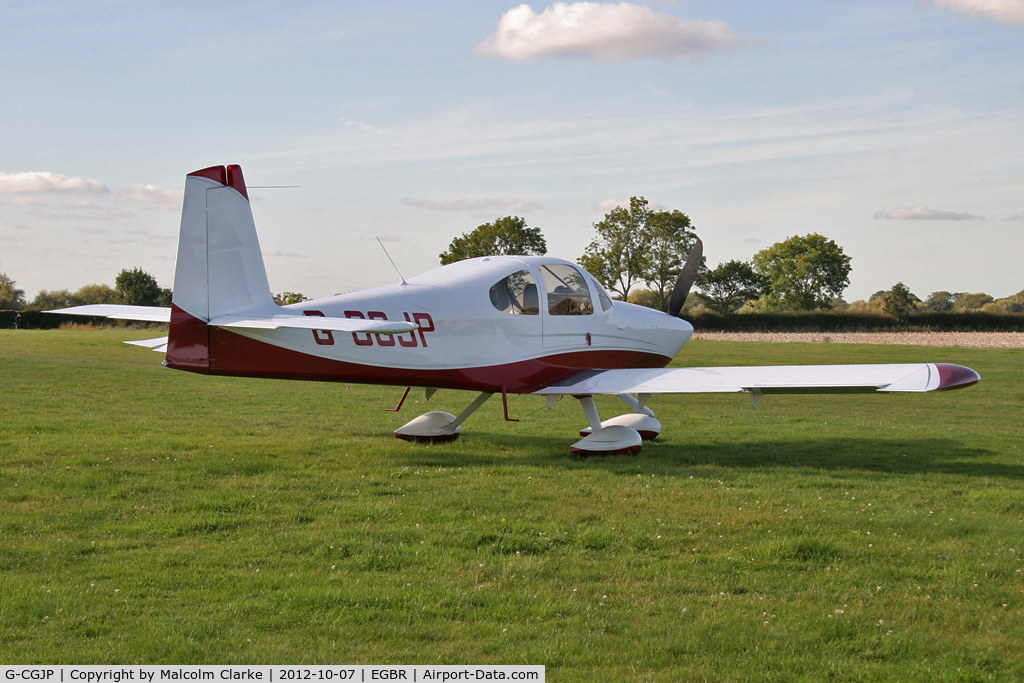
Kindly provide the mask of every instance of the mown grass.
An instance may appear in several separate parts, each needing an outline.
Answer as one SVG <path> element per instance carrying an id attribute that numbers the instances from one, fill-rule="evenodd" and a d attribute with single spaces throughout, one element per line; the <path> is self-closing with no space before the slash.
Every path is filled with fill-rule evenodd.
<path id="1" fill-rule="evenodd" d="M 447 390 L 388 414 L 401 392 L 394 388 L 206 377 L 164 370 L 156 353 L 118 343 L 151 332 L 2 330 L 0 336 L 0 660 L 4 663 L 542 663 L 553 680 L 731 681 L 1024 680 L 1024 566 L 1023 351 L 831 345 L 692 342 L 676 362 L 685 365 L 945 361 L 974 366 L 985 380 L 968 390 L 925 395 L 767 396 L 755 412 L 745 396 L 661 396 L 652 401 L 666 432 L 636 457 L 573 459 L 567 451 L 584 419 L 575 401 L 563 400 L 549 413 L 540 397 L 509 397 L 515 424 L 502 421 L 499 400 L 470 418 L 458 443 L 442 446 L 413 445 L 391 438 L 393 429 L 427 408 L 459 412 L 472 395 Z M 602 416 L 625 410 L 616 399 L 601 399 Z"/>

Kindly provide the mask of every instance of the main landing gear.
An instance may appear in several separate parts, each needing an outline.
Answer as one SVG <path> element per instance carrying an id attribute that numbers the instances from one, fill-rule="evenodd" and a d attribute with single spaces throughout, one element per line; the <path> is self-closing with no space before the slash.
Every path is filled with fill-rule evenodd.
<path id="1" fill-rule="evenodd" d="M 434 411 L 426 413 L 414 419 L 395 431 L 394 437 L 408 441 L 426 443 L 445 443 L 453 441 L 459 437 L 462 422 L 487 401 L 494 393 L 483 392 L 457 417 L 449 413 L 441 411 Z M 435 391 L 431 389 L 426 389 L 426 395 L 428 399 Z"/>
<path id="2" fill-rule="evenodd" d="M 575 396 L 580 402 L 590 426 L 580 431 L 581 440 L 572 445 L 571 452 L 583 456 L 625 454 L 635 455 L 641 450 L 643 441 L 652 439 L 660 434 L 662 427 L 652 411 L 644 405 L 648 396 L 642 394 L 638 399 L 628 395 L 618 396 L 636 412 L 618 416 L 602 422 L 592 395 Z M 408 441 L 423 443 L 446 443 L 456 440 L 461 432 L 461 424 L 495 394 L 483 391 L 470 405 L 457 416 L 441 411 L 431 411 L 412 420 L 395 431 L 394 437 Z M 508 417 L 507 396 L 503 390 L 502 396 L 506 421 L 517 421 Z M 562 396 L 548 395 L 548 407 L 552 408 Z M 399 410 L 409 392 L 407 388 L 398 405 L 393 411 Z M 436 390 L 427 388 L 426 399 L 430 398 Z"/>
<path id="3" fill-rule="evenodd" d="M 653 412 L 632 396 L 624 395 L 619 397 L 638 412 L 622 415 L 602 422 L 599 417 L 593 396 L 589 395 L 575 396 L 580 402 L 591 426 L 580 431 L 580 435 L 586 437 L 572 445 L 571 452 L 583 456 L 624 454 L 635 455 L 641 450 L 643 441 L 652 439 L 659 435 L 662 428 L 660 422 L 654 417 Z"/>

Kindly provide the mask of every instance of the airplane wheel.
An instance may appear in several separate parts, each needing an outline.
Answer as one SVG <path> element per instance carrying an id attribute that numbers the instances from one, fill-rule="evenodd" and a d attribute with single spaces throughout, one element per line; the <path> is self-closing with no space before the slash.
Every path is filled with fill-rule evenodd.
<path id="1" fill-rule="evenodd" d="M 449 413 L 441 411 L 431 411 L 414 419 L 394 432 L 396 438 L 412 442 L 423 443 L 446 443 L 454 441 L 460 436 L 460 427 L 456 427 L 453 432 L 447 433 L 442 430 L 446 425 L 454 420 L 455 416 Z"/>
<path id="2" fill-rule="evenodd" d="M 621 426 L 630 428 L 638 432 L 644 441 L 653 439 L 661 433 L 662 429 L 661 423 L 655 418 L 645 414 L 635 413 L 624 414 L 602 422 L 602 427 Z M 592 428 L 588 427 L 580 431 L 580 436 L 587 436 L 591 434 Z"/>
<path id="3" fill-rule="evenodd" d="M 638 454 L 642 447 L 642 438 L 637 431 L 629 427 L 618 425 L 603 427 L 596 432 L 575 443 L 571 448 L 571 453 L 583 456 L 624 454 L 633 455 Z"/>

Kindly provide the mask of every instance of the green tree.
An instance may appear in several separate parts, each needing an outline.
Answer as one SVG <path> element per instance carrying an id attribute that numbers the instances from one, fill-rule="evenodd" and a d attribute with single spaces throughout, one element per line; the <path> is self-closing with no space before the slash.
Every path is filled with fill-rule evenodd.
<path id="1" fill-rule="evenodd" d="M 748 301 L 762 297 L 766 284 L 754 271 L 750 263 L 737 260 L 733 260 L 719 265 L 715 270 L 707 270 L 698 274 L 696 284 L 707 307 L 723 315 L 733 313 Z"/>
<path id="2" fill-rule="evenodd" d="M 455 238 L 451 241 L 448 250 L 439 255 L 441 264 L 445 265 L 466 259 L 496 255 L 524 255 L 528 254 L 543 255 L 547 252 L 546 242 L 539 228 L 529 228 L 523 218 L 512 216 L 507 216 L 479 226 L 472 231 Z"/>
<path id="3" fill-rule="evenodd" d="M 756 253 L 752 260 L 754 271 L 767 282 L 768 291 L 763 298 L 766 310 L 811 310 L 828 307 L 832 299 L 840 297 L 844 289 L 849 285 L 850 259 L 836 243 L 816 233 L 803 236 L 794 236 Z"/>
<path id="4" fill-rule="evenodd" d="M 116 290 L 105 284 L 92 284 L 82 286 L 73 296 L 76 305 L 105 304 L 113 304 L 118 302 L 118 294 Z"/>
<path id="5" fill-rule="evenodd" d="M 908 320 L 910 314 L 914 309 L 915 302 L 919 301 L 902 282 L 898 282 L 889 292 L 885 294 L 883 308 L 885 312 L 895 317 L 898 323 L 903 324 Z"/>
<path id="6" fill-rule="evenodd" d="M 951 312 L 953 307 L 954 296 L 951 292 L 945 291 L 936 291 L 929 295 L 925 303 L 925 308 L 934 312 Z"/>
<path id="7" fill-rule="evenodd" d="M 658 292 L 643 288 L 636 288 L 631 291 L 628 302 L 660 311 L 661 298 Z"/>
<path id="8" fill-rule="evenodd" d="M 650 250 L 651 234 L 648 225 L 653 212 L 649 208 L 647 200 L 642 197 L 631 197 L 629 208 L 617 207 L 607 213 L 604 220 L 593 225 L 599 236 L 588 245 L 579 263 L 605 286 L 620 295 L 623 300 L 628 300 L 630 290 L 637 284 L 644 281 L 652 262 Z"/>
<path id="9" fill-rule="evenodd" d="M 1019 313 L 1024 312 L 1024 291 L 983 305 L 982 304 L 981 311 L 999 314 Z"/>
<path id="10" fill-rule="evenodd" d="M 689 217 L 677 210 L 650 213 L 647 226 L 650 241 L 649 252 L 649 264 L 644 276 L 644 280 L 652 290 L 658 294 L 658 309 L 663 311 L 667 310 L 670 297 L 679 274 L 696 240 Z"/>
<path id="11" fill-rule="evenodd" d="M 143 306 L 160 306 L 166 290 L 160 288 L 153 276 L 140 268 L 135 268 L 131 270 L 122 270 L 115 279 L 115 287 L 119 304 Z"/>
<path id="12" fill-rule="evenodd" d="M 953 312 L 960 313 L 974 311 L 978 310 L 986 304 L 994 302 L 994 298 L 988 294 L 982 293 L 958 293 L 954 295 Z"/>
<path id="13" fill-rule="evenodd" d="M 18 310 L 25 304 L 25 295 L 24 290 L 15 287 L 16 282 L 5 273 L 0 272 L 0 310 Z"/>
<path id="14" fill-rule="evenodd" d="M 68 289 L 56 290 L 50 291 L 43 288 L 36 296 L 31 303 L 27 304 L 26 308 L 32 310 L 51 310 L 70 307 L 78 305 L 76 298 Z"/>
<path id="15" fill-rule="evenodd" d="M 294 292 L 284 292 L 279 294 L 275 294 L 273 298 L 276 304 L 283 306 L 311 300 L 300 293 Z"/>
<path id="16" fill-rule="evenodd" d="M 630 290 L 643 282 L 656 296 L 656 303 L 648 297 L 643 298 L 646 306 L 666 310 L 675 282 L 696 240 L 689 217 L 677 210 L 667 211 L 652 211 L 645 197 L 631 197 L 629 207 L 616 207 L 606 214 L 604 220 L 593 225 L 598 235 L 587 247 L 578 262 L 606 287 L 619 295 L 622 300 L 630 301 Z"/>

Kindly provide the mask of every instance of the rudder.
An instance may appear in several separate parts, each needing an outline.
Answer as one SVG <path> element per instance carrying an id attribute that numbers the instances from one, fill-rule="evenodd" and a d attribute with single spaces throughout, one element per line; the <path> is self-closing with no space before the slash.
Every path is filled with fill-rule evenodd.
<path id="1" fill-rule="evenodd" d="M 187 174 L 186 179 L 172 299 L 172 311 L 166 362 L 176 368 L 208 373 L 210 359 L 208 321 L 219 316 L 274 305 L 240 165 L 210 167 Z"/>

